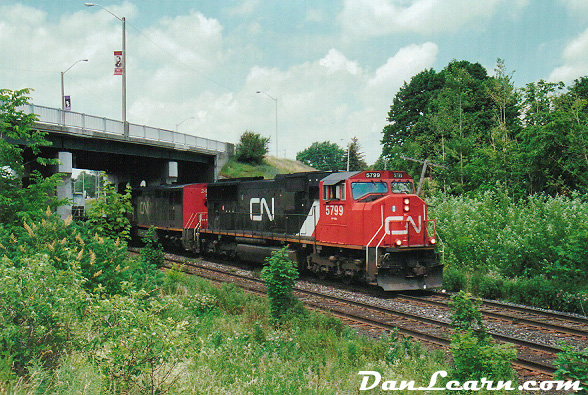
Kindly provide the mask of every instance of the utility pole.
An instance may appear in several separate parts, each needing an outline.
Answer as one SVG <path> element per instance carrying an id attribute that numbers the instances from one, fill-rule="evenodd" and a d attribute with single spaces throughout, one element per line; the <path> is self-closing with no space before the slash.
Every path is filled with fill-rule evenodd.
<path id="1" fill-rule="evenodd" d="M 424 161 L 404 156 L 401 155 L 400 157 L 405 160 L 408 160 L 423 164 L 423 165 L 419 182 L 417 190 L 417 195 L 421 195 L 422 185 L 426 171 L 429 165 L 430 166 L 440 167 L 446 169 L 448 168 L 444 166 L 430 162 L 426 158 Z"/>

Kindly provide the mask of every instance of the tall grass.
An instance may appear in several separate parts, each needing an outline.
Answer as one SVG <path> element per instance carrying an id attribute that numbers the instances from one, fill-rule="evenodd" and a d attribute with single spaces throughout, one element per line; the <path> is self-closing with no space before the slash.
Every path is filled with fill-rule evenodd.
<path id="1" fill-rule="evenodd" d="M 27 376 L 11 376 L 5 389 L 14 394 L 37 393 L 65 394 L 76 393 L 93 394 L 114 393 L 227 394 L 334 394 L 357 393 L 361 380 L 359 370 L 377 370 L 387 380 L 415 380 L 418 385 L 427 385 L 432 374 L 439 370 L 448 370 L 443 352 L 429 353 L 416 343 L 393 334 L 380 340 L 360 336 L 333 317 L 307 311 L 277 325 L 270 317 L 267 300 L 249 295 L 232 286 L 216 287 L 205 280 L 170 272 L 164 281 L 161 295 L 156 299 L 142 297 L 133 301 L 125 297 L 124 303 L 97 319 L 102 323 L 111 320 L 126 320 L 120 327 L 125 331 L 117 337 L 121 344 L 103 343 L 63 353 L 56 367 L 48 367 L 32 362 Z M 132 354 L 120 348 L 134 344 L 145 334 L 155 331 L 158 338 L 168 337 L 175 329 L 182 337 L 182 342 L 156 342 L 159 357 L 151 360 L 151 364 L 142 364 L 132 356 L 149 354 L 149 350 L 135 349 Z M 91 315 L 79 325 L 77 335 L 95 342 L 98 335 L 91 329 L 96 326 Z M 147 312 L 161 311 L 152 315 L 153 323 L 146 322 L 133 326 L 133 309 L 139 317 Z M 165 323 L 176 323 L 161 333 L 156 327 Z M 100 308 L 104 311 L 112 303 L 105 301 L 100 302 Z M 147 336 L 142 344 L 149 345 Z M 120 381 L 123 374 L 127 375 L 125 381 Z M 166 302 L 162 307 L 157 300 Z M 169 358 L 170 352 L 177 357 Z"/>

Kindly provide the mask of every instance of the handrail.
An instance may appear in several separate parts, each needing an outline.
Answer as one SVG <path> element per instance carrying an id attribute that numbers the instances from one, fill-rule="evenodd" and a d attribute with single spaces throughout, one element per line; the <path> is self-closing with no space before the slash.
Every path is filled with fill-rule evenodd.
<path id="1" fill-rule="evenodd" d="M 101 117 L 49 107 L 31 104 L 26 104 L 19 107 L 26 113 L 38 115 L 38 123 L 61 126 L 79 130 L 83 132 L 88 131 L 99 132 L 122 136 L 125 136 L 125 126 L 124 122 L 103 117 Z M 157 128 L 137 124 L 127 123 L 127 132 L 129 137 L 137 138 L 173 144 L 179 148 L 184 148 L 188 149 L 195 148 L 209 151 L 226 152 L 228 147 L 228 143 L 173 131 L 165 129 Z"/>
<path id="2" fill-rule="evenodd" d="M 381 211 L 381 221 L 382 223 L 379 229 L 378 229 L 370 240 L 366 245 L 366 263 L 365 261 L 366 269 L 366 279 L 369 273 L 368 268 L 369 270 L 369 246 L 376 237 L 380 231 L 384 226 L 384 218 L 383 209 L 384 209 L 383 205 L 384 204 L 380 205 Z M 377 248 L 379 247 L 379 243 L 377 247 L 376 245 L 376 252 L 375 250 L 376 258 L 376 265 L 377 263 Z M 385 237 L 385 232 L 384 235 Z"/>

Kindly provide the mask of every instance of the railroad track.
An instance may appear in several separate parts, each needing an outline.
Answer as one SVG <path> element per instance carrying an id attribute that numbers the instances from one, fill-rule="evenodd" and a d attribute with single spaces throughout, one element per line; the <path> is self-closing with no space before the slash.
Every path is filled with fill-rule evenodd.
<path id="1" fill-rule="evenodd" d="M 446 317 L 436 319 L 388 306 L 384 306 L 377 302 L 369 302 L 358 300 L 348 291 L 346 296 L 327 294 L 321 291 L 308 289 L 317 285 L 302 285 L 300 281 L 294 290 L 295 294 L 303 303 L 311 308 L 330 312 L 350 324 L 379 331 L 388 331 L 395 330 L 404 335 L 410 336 L 438 347 L 448 348 L 453 329 Z M 555 370 L 553 362 L 560 348 L 552 345 L 498 332 L 494 330 L 487 331 L 496 341 L 514 344 L 517 350 L 517 359 L 514 363 L 520 374 L 543 375 L 552 376 Z M 265 295 L 266 291 L 265 284 L 262 280 L 235 268 L 222 269 L 220 265 L 187 261 L 183 258 L 170 260 L 185 266 L 188 272 L 214 281 L 234 283 L 250 292 Z M 401 295 L 394 301 L 413 306 L 425 304 L 449 310 L 447 303 L 440 300 L 432 300 L 405 295 Z M 505 313 L 487 311 L 484 306 L 484 316 L 512 324 L 516 321 L 539 328 L 540 321 L 520 317 L 516 319 Z M 583 335 L 585 342 L 588 338 L 588 333 L 576 327 L 573 334 L 564 333 L 568 336 L 575 336 L 579 342 Z M 550 324 L 550 327 L 545 326 L 540 330 L 564 332 L 564 325 Z"/>
<path id="2" fill-rule="evenodd" d="M 531 307 L 511 304 L 488 300 L 483 300 L 480 309 L 484 318 L 491 320 L 496 320 L 509 322 L 519 325 L 524 325 L 551 334 L 558 334 L 569 339 L 576 339 L 584 344 L 588 344 L 588 317 L 585 317 L 553 311 L 540 309 Z M 421 297 L 401 294 L 397 298 L 449 310 L 450 295 L 441 293 L 436 293 L 429 296 Z"/>

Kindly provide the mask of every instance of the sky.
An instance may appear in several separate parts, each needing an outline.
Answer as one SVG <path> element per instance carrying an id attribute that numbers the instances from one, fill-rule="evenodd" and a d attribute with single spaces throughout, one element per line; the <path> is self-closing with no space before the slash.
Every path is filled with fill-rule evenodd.
<path id="1" fill-rule="evenodd" d="M 517 88 L 542 79 L 569 84 L 588 73 L 588 0 L 288 0 L 159 0 L 105 1 L 91 8 L 76 0 L 0 0 L 0 88 L 15 89 L 32 88 L 33 104 L 57 108 L 61 107 L 61 72 L 67 70 L 64 76 L 65 95 L 71 96 L 72 111 L 121 120 L 121 77 L 114 75 L 114 51 L 122 49 L 122 23 L 110 13 L 126 20 L 127 72 L 127 120 L 132 123 L 158 127 L 236 144 L 244 131 L 252 131 L 270 138 L 270 154 L 291 159 L 314 142 L 330 141 L 344 147 L 356 136 L 369 165 L 375 162 L 381 153 L 382 132 L 392 100 L 401 86 L 419 72 L 431 68 L 440 71 L 453 59 L 480 63 L 492 74 L 498 58 L 502 58 Z"/>

